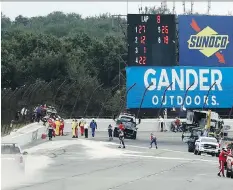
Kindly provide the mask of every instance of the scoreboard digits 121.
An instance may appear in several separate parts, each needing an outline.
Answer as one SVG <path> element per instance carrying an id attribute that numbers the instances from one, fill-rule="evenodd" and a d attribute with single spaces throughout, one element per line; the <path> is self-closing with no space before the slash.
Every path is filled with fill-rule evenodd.
<path id="1" fill-rule="evenodd" d="M 128 25 L 127 29 L 128 43 L 128 66 L 172 66 L 176 65 L 176 28 L 175 15 L 145 14 L 127 14 Z"/>

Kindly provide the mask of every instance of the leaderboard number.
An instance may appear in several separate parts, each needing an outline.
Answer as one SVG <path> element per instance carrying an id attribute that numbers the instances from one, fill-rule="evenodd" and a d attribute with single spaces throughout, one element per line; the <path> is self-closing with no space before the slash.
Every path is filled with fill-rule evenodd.
<path id="1" fill-rule="evenodd" d="M 145 65 L 146 63 L 146 56 L 140 56 L 138 57 L 140 58 L 136 57 L 136 63 L 140 64 L 141 65 Z"/>
<path id="2" fill-rule="evenodd" d="M 135 27 L 136 33 L 137 33 L 141 34 L 142 32 L 145 33 L 146 27 L 145 29 L 145 25 L 140 25 Z"/>
<path id="3" fill-rule="evenodd" d="M 168 44 L 169 42 L 168 33 L 169 35 L 169 29 L 167 28 L 170 28 L 166 25 L 161 25 L 163 26 L 158 26 L 158 32 L 160 35 L 161 33 L 166 35 L 164 36 L 163 37 L 163 42 L 164 44 Z M 157 24 L 160 24 L 161 22 L 161 18 L 159 14 L 157 17 Z M 162 42 L 161 37 L 163 36 L 159 36 L 158 39 L 158 43 L 161 43 Z"/>

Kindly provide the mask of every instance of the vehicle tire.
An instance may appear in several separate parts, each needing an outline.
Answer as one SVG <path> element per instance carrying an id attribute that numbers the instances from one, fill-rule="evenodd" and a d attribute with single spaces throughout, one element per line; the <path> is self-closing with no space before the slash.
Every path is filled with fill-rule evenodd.
<path id="1" fill-rule="evenodd" d="M 213 158 L 215 156 L 217 155 L 214 153 L 211 154 Z"/>
<path id="2" fill-rule="evenodd" d="M 118 132 L 117 128 L 114 128 L 113 137 L 118 137 Z"/>
<path id="3" fill-rule="evenodd" d="M 137 133 L 136 131 L 132 137 L 133 140 L 136 140 L 137 134 Z"/>
<path id="4" fill-rule="evenodd" d="M 198 155 L 201 155 L 203 153 L 200 151 L 198 151 Z"/>
<path id="5" fill-rule="evenodd" d="M 194 147 L 193 143 L 188 143 L 188 152 L 194 152 L 195 147 Z"/>
<path id="6" fill-rule="evenodd" d="M 194 153 L 196 156 L 198 152 L 195 148 Z"/>
<path id="7" fill-rule="evenodd" d="M 226 177 L 229 178 L 231 177 L 231 173 L 227 168 L 226 173 Z"/>

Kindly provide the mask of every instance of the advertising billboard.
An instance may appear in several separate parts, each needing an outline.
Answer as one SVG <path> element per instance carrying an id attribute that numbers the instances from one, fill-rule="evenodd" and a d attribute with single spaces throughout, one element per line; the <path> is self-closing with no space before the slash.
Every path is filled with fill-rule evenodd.
<path id="1" fill-rule="evenodd" d="M 233 67 L 225 68 L 227 67 L 155 67 L 144 67 L 129 67 L 126 69 L 127 77 L 127 89 L 129 89 L 127 96 L 127 108 L 139 108 L 145 90 L 148 86 L 148 91 L 146 92 L 144 100 L 142 104 L 142 108 L 158 108 L 160 107 L 165 89 L 172 83 L 171 87 L 165 93 L 163 107 L 170 108 L 174 107 L 179 108 L 183 104 L 187 108 L 202 108 L 208 93 L 209 93 L 205 106 L 207 108 L 231 108 L 233 104 Z M 185 92 L 189 87 L 186 98 L 185 97 Z M 137 84 L 131 89 L 129 88 L 135 84 Z M 214 85 L 210 91 L 209 90 L 212 85 Z"/>
<path id="2" fill-rule="evenodd" d="M 178 17 L 179 44 L 179 66 L 202 66 L 225 67 L 232 67 L 233 65 L 233 16 L 225 16 L 191 15 L 182 15 Z"/>

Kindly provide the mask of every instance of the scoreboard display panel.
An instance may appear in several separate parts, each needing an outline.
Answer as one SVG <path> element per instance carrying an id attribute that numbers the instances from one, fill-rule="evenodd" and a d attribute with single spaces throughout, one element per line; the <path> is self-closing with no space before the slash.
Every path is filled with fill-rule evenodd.
<path id="1" fill-rule="evenodd" d="M 127 25 L 128 47 L 128 66 L 172 66 L 176 65 L 176 26 L 175 15 L 151 14 L 128 14 L 127 17 L 128 27 Z"/>

